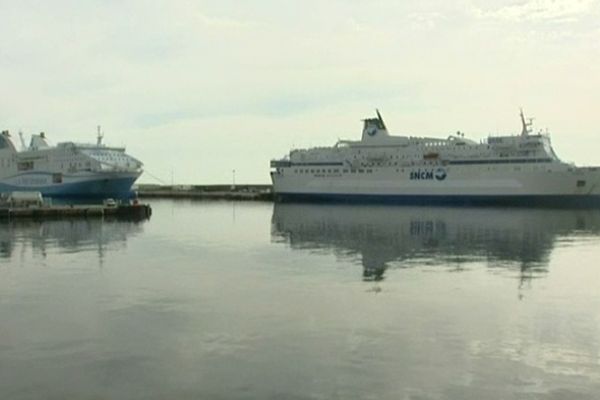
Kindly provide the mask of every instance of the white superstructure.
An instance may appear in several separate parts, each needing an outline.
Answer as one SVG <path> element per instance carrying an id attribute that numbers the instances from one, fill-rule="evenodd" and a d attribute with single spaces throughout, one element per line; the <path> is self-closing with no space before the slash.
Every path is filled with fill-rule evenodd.
<path id="1" fill-rule="evenodd" d="M 277 200 L 354 201 L 432 204 L 503 204 L 600 205 L 600 167 L 581 168 L 561 161 L 552 148 L 550 138 L 546 133 L 532 133 L 531 120 L 527 121 L 521 112 L 522 131 L 520 135 L 490 137 L 479 142 L 468 139 L 460 132 L 445 139 L 429 137 L 390 136 L 381 115 L 377 111 L 377 118 L 365 119 L 361 141 L 340 140 L 335 146 L 292 151 L 284 159 L 271 161 L 271 176 Z"/>
<path id="2" fill-rule="evenodd" d="M 49 144 L 44 133 L 32 136 L 30 143 L 27 147 L 20 136 L 24 148 L 20 150 L 16 148 L 8 131 L 3 131 L 0 135 L 0 192 L 27 191 L 39 191 L 45 196 L 58 197 L 56 196 L 109 197 L 124 196 L 129 193 L 133 184 L 142 172 L 142 162 L 126 154 L 124 148 L 107 146 L 102 143 L 102 136 L 99 129 L 97 143 L 93 144 L 79 144 L 71 142 L 61 143 L 53 147 Z"/>

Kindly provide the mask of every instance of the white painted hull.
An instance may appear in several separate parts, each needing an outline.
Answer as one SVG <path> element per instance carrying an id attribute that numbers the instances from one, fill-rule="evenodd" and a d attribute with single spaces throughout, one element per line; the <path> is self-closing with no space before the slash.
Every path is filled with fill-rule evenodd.
<path id="1" fill-rule="evenodd" d="M 400 202 L 407 199 L 417 204 L 419 199 L 431 200 L 436 198 L 445 199 L 444 203 L 450 203 L 459 199 L 464 201 L 482 199 L 489 201 L 494 199 L 546 197 L 556 199 L 567 196 L 595 198 L 600 195 L 600 168 L 577 168 L 559 163 L 550 163 L 546 165 L 514 165 L 488 168 L 469 166 L 454 166 L 444 167 L 444 179 L 437 179 L 435 173 L 438 168 L 389 168 L 373 169 L 371 173 L 346 173 L 302 174 L 294 173 L 292 167 L 281 172 L 272 174 L 274 193 L 281 198 L 327 199 L 350 200 L 352 196 L 367 199 L 386 198 Z M 425 179 L 413 179 L 419 177 L 418 170 Z"/>

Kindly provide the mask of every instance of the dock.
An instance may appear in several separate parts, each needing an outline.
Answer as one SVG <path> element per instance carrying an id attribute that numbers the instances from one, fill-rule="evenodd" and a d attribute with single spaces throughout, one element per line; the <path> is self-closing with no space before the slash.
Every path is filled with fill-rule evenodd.
<path id="1" fill-rule="evenodd" d="M 0 207 L 0 220 L 6 220 L 26 218 L 33 219 L 79 218 L 111 218 L 120 219 L 141 220 L 150 218 L 152 211 L 150 206 L 146 204 L 120 204 L 116 205 L 45 205 L 33 207 Z"/>
<path id="2" fill-rule="evenodd" d="M 140 184 L 137 188 L 137 194 L 139 198 L 187 199 L 210 200 L 249 201 L 273 201 L 273 196 L 272 185 L 263 184 L 227 185 L 148 185 Z"/>

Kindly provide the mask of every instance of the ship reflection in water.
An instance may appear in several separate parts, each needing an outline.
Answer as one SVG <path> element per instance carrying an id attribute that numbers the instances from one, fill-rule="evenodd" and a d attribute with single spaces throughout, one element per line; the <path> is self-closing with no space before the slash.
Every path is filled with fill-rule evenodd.
<path id="1" fill-rule="evenodd" d="M 101 266 L 106 251 L 119 250 L 125 247 L 128 237 L 141 233 L 143 229 L 143 222 L 94 219 L 63 219 L 61 220 L 48 220 L 44 221 L 28 220 L 0 221 L 0 259 L 15 259 L 24 264 L 28 261 L 29 255 L 47 257 L 53 253 L 67 253 L 96 252 Z"/>
<path id="2" fill-rule="evenodd" d="M 330 249 L 340 258 L 348 258 L 362 263 L 364 281 L 379 281 L 384 279 L 386 269 L 420 266 L 438 266 L 462 269 L 472 262 L 483 262 L 490 268 L 506 268 L 517 271 L 522 283 L 546 273 L 551 252 L 558 243 L 573 236 L 599 235 L 600 231 L 600 212 L 591 210 L 507 209 L 477 208 L 444 208 L 293 204 L 275 204 L 272 221 L 272 240 L 288 242 L 292 249 L 305 250 L 317 250 Z"/>

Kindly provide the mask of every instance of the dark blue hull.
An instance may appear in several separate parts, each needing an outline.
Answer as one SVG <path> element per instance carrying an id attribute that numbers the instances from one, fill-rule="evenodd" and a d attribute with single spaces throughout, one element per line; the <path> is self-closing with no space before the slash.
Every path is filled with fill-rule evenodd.
<path id="1" fill-rule="evenodd" d="M 600 208 L 600 195 L 559 195 L 487 196 L 459 195 L 437 196 L 425 195 L 378 195 L 356 194 L 329 194 L 319 193 L 309 194 L 287 193 L 275 193 L 275 201 L 284 202 L 307 202 L 330 203 L 354 203 L 409 205 L 442 206 L 479 206 L 534 207 L 563 208 Z"/>
<path id="2" fill-rule="evenodd" d="M 0 192 L 29 191 L 36 191 L 41 193 L 43 197 L 60 198 L 127 198 L 131 196 L 131 188 L 137 177 L 133 177 L 116 178 L 98 179 L 83 181 L 72 183 L 64 183 L 50 186 L 26 187 L 4 184 L 0 184 Z"/>

